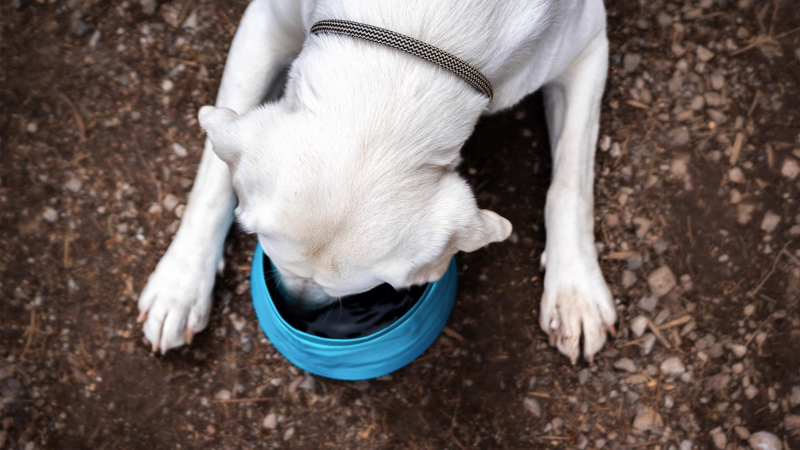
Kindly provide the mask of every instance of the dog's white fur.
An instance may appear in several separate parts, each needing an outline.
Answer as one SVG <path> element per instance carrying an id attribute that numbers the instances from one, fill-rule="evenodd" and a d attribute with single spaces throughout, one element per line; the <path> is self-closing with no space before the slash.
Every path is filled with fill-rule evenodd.
<path id="1" fill-rule="evenodd" d="M 333 298 L 363 291 L 385 281 L 399 288 L 440 278 L 454 252 L 474 250 L 509 237 L 511 224 L 493 212 L 478 209 L 468 185 L 456 174 L 460 150 L 480 116 L 511 106 L 543 86 L 553 157 L 553 177 L 546 204 L 547 243 L 541 262 L 547 265 L 539 324 L 559 349 L 575 363 L 583 334 L 584 356 L 590 359 L 602 346 L 616 319 L 613 302 L 598 265 L 593 232 L 593 163 L 608 53 L 602 0 L 435 0 L 398 2 L 390 0 L 254 0 L 248 7 L 232 44 L 216 105 L 200 108 L 200 124 L 209 133 L 199 171 L 177 235 L 142 292 L 139 303 L 146 338 L 162 352 L 189 342 L 208 322 L 215 271 L 221 266 L 223 240 L 235 213 L 243 228 L 258 234 L 259 241 L 281 273 L 288 288 L 311 303 L 324 304 Z M 491 102 L 458 77 L 426 61 L 391 48 L 345 36 L 306 34 L 312 24 L 322 19 L 344 19 L 375 25 L 416 38 L 460 57 L 481 71 L 494 85 L 495 97 Z M 285 66 L 291 65 L 285 94 L 279 101 L 256 107 Z"/>

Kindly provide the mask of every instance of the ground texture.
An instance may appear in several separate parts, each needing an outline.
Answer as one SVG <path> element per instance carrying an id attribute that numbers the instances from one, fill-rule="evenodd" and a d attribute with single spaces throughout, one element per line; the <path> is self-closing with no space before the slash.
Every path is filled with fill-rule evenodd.
<path id="1" fill-rule="evenodd" d="M 593 362 L 573 366 L 549 346 L 537 323 L 542 281 L 537 262 L 544 245 L 543 210 L 550 165 L 540 97 L 534 96 L 511 110 L 482 120 L 466 147 L 463 169 L 483 207 L 489 207 L 513 221 L 515 232 L 509 241 L 460 258 L 460 293 L 446 333 L 417 361 L 392 375 L 367 382 L 340 382 L 305 375 L 276 353 L 258 327 L 249 298 L 248 269 L 255 238 L 232 231 L 226 246 L 227 267 L 217 282 L 212 322 L 190 347 L 153 356 L 135 321 L 137 296 L 174 233 L 199 160 L 203 135 L 196 122 L 197 108 L 213 102 L 228 46 L 246 2 L 181 1 L 13 0 L 0 4 L 0 137 L 0 448 L 138 449 L 161 448 L 432 449 L 608 448 L 689 449 L 800 448 L 800 29 L 800 4 L 793 0 L 610 1 L 608 6 L 611 61 L 597 160 L 596 227 L 601 263 L 619 307 L 618 333 Z M 669 292 L 657 298 L 651 292 L 666 283 Z"/>

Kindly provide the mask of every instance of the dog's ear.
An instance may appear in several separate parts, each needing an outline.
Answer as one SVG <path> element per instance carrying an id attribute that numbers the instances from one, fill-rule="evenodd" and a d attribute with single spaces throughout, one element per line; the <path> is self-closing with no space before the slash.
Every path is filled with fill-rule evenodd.
<path id="1" fill-rule="evenodd" d="M 213 106 L 204 106 L 199 110 L 198 117 L 201 126 L 206 132 L 213 145 L 213 149 L 217 156 L 229 165 L 234 165 L 238 162 L 242 149 L 241 137 L 236 123 L 239 116 L 236 112 L 228 108 L 217 108 Z"/>
<path id="2" fill-rule="evenodd" d="M 474 195 L 466 182 L 454 172 L 443 177 L 440 183 L 441 188 L 436 207 L 438 214 L 442 214 L 452 230 L 451 244 L 459 251 L 472 252 L 491 243 L 503 241 L 510 236 L 512 229 L 511 223 L 506 219 L 491 211 L 478 209 Z"/>

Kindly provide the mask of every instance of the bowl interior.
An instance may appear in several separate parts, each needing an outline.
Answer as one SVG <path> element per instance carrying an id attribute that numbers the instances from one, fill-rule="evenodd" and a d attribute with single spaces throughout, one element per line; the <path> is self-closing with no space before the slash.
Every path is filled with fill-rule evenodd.
<path id="1" fill-rule="evenodd" d="M 264 276 L 270 299 L 282 319 L 290 326 L 300 332 L 326 339 L 357 339 L 372 335 L 385 329 L 400 319 L 414 307 L 426 291 L 427 286 L 418 286 L 398 291 L 387 284 L 381 285 L 369 291 L 356 295 L 342 298 L 331 304 L 316 310 L 304 310 L 297 302 L 293 302 L 287 295 L 286 291 L 280 285 L 277 271 L 271 263 L 265 253 L 263 257 Z"/>

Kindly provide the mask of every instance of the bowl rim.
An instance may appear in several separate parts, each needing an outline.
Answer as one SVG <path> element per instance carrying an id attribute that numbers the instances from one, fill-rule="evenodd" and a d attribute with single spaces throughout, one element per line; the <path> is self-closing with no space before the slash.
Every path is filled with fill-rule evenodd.
<path id="1" fill-rule="evenodd" d="M 457 288 L 457 269 L 454 257 L 444 275 L 440 280 L 428 284 L 416 304 L 389 326 L 372 334 L 356 338 L 342 339 L 324 338 L 301 331 L 291 326 L 280 316 L 267 288 L 264 272 L 264 252 L 258 244 L 251 265 L 251 297 L 259 324 L 274 348 L 296 367 L 320 376 L 343 380 L 360 380 L 378 377 L 402 368 L 424 353 L 442 332 L 453 309 Z"/>

